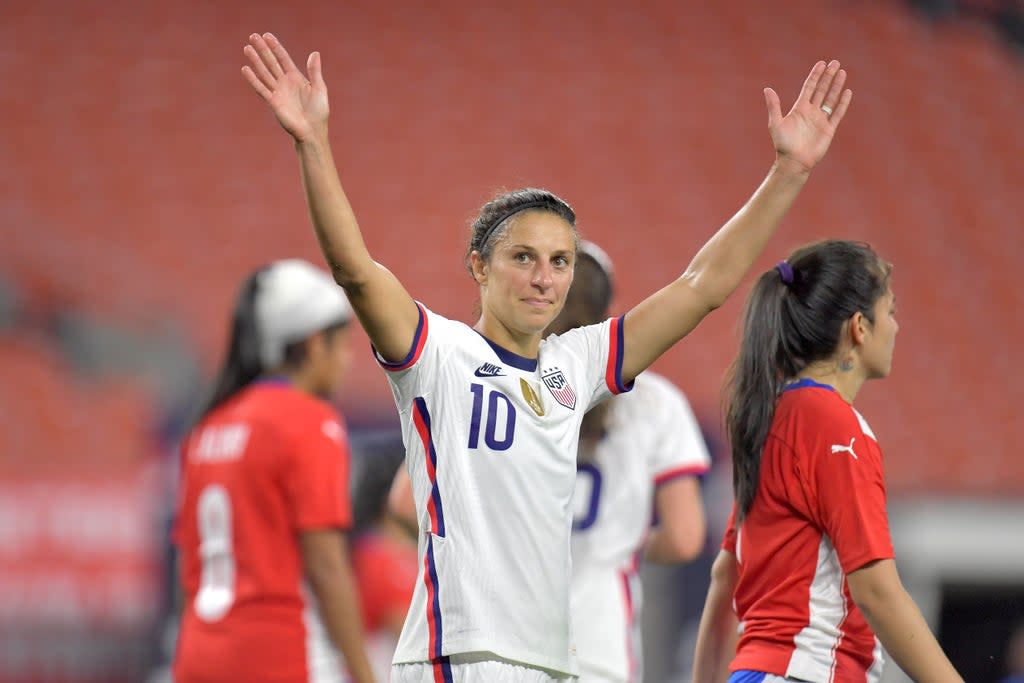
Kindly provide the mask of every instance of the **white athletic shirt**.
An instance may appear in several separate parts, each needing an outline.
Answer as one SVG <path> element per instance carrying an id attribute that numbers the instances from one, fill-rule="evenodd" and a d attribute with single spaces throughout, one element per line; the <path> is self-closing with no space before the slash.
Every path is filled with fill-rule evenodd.
<path id="1" fill-rule="evenodd" d="M 488 651 L 506 659 L 559 672 L 576 674 L 575 648 L 571 638 L 569 592 L 572 502 L 580 424 L 586 409 L 612 394 L 628 391 L 621 378 L 622 318 L 548 337 L 541 343 L 537 359 L 527 359 L 494 345 L 469 326 L 437 315 L 420 305 L 420 322 L 409 356 L 400 363 L 384 364 L 401 419 L 406 458 L 420 524 L 419 552 L 422 571 L 396 651 L 394 663 L 436 661 L 453 654 Z"/>
<path id="2" fill-rule="evenodd" d="M 636 572 L 637 559 L 652 519 L 655 487 L 679 477 L 700 475 L 706 471 L 711 461 L 697 422 L 685 396 L 665 378 L 647 371 L 637 378 L 632 392 L 612 399 L 604 438 L 599 442 L 591 459 L 579 465 L 574 505 L 572 604 L 580 667 L 615 680 L 630 681 L 638 679 L 640 646 L 637 618 L 641 600 Z"/>

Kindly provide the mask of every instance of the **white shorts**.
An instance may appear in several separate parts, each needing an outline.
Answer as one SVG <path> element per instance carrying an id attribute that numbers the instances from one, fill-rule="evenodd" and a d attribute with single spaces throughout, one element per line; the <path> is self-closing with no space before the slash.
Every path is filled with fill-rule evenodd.
<path id="1" fill-rule="evenodd" d="M 393 664 L 392 668 L 391 683 L 567 683 L 577 680 L 575 676 L 563 674 L 502 659 L 490 653 L 468 653 L 454 655 L 431 662 Z"/>

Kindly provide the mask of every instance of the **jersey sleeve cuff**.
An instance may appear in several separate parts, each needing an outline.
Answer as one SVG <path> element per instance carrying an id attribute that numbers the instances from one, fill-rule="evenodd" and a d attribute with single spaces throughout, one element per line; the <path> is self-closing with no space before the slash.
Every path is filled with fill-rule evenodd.
<path id="1" fill-rule="evenodd" d="M 696 465 L 687 465 L 669 469 L 662 472 L 655 476 L 654 481 L 655 486 L 659 487 L 669 482 L 679 478 L 688 477 L 695 477 L 704 475 L 709 469 L 707 465 L 701 464 Z"/>
<path id="2" fill-rule="evenodd" d="M 633 380 L 627 384 L 622 382 L 622 367 L 624 352 L 624 315 L 610 320 L 609 337 L 609 350 L 606 371 L 606 384 L 611 393 L 616 395 L 630 391 L 634 385 Z"/>
<path id="3" fill-rule="evenodd" d="M 418 322 L 410 350 L 406 357 L 400 361 L 390 362 L 382 358 L 377 349 L 371 346 L 374 357 L 381 366 L 387 371 L 394 372 L 405 370 L 413 366 L 418 360 L 422 353 L 428 333 L 428 321 L 425 309 L 420 303 L 416 302 L 419 314 Z"/>

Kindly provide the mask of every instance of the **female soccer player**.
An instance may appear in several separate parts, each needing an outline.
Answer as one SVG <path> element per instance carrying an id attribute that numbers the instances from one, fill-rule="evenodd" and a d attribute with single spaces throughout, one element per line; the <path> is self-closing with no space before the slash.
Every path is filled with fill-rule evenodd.
<path id="1" fill-rule="evenodd" d="M 814 683 L 849 683 L 879 680 L 882 666 L 881 644 L 912 679 L 921 683 L 961 682 L 898 578 L 888 527 L 881 451 L 871 429 L 852 404 L 865 381 L 889 375 L 897 328 L 889 266 L 864 244 L 830 240 L 801 248 L 759 278 L 748 300 L 741 346 L 734 368 L 727 409 L 727 425 L 732 445 L 735 503 L 719 556 L 714 563 L 710 588 L 700 626 L 693 675 L 694 683 L 754 683 L 796 680 Z"/>
<path id="2" fill-rule="evenodd" d="M 359 607 L 342 531 L 352 523 L 348 489 L 349 457 L 346 432 L 340 417 L 322 397 L 334 393 L 350 362 L 346 328 L 353 314 L 343 293 L 326 273 L 301 260 L 280 260 L 247 278 L 236 305 L 228 353 L 211 398 L 182 446 L 182 469 L 175 532 L 185 604 L 174 667 L 176 683 L 339 681 L 343 672 L 333 648 L 341 652 L 354 681 L 373 681 L 364 649 Z"/>
<path id="3" fill-rule="evenodd" d="M 571 599 L 581 683 L 627 683 L 641 679 L 641 652 L 639 621 L 642 598 L 636 569 L 639 558 L 658 563 L 676 563 L 693 559 L 702 549 L 705 536 L 705 515 L 697 476 L 707 471 L 710 459 L 697 422 L 684 395 L 666 379 L 648 370 L 637 377 L 632 391 L 602 402 L 585 415 L 581 429 L 574 501 Z M 607 319 L 613 292 L 611 263 L 604 251 L 592 243 L 582 240 L 578 247 L 574 278 L 562 311 L 548 329 L 557 334 Z M 651 527 L 652 507 L 659 522 Z"/>
<path id="4" fill-rule="evenodd" d="M 550 681 L 577 674 L 569 620 L 569 541 L 577 443 L 584 412 L 611 394 L 626 392 L 637 375 L 723 301 L 736 288 L 827 149 L 852 97 L 838 63 L 815 65 L 793 109 L 783 118 L 777 94 L 766 88 L 771 134 L 778 154 L 767 178 L 751 199 L 699 252 L 684 274 L 624 316 L 542 341 L 543 331 L 560 310 L 572 279 L 576 245 L 575 214 L 568 204 L 548 191 L 526 190 L 506 194 L 486 204 L 475 222 L 466 261 L 480 293 L 481 316 L 473 327 L 444 318 L 413 300 L 397 278 L 370 256 L 333 164 L 327 136 L 328 100 L 318 52 L 309 55 L 307 81 L 274 36 L 253 34 L 244 50 L 249 62 L 242 73 L 295 141 L 314 229 L 337 283 L 345 289 L 387 373 L 402 420 L 409 470 L 421 523 L 420 553 L 423 571 L 396 654 L 393 681 Z"/>

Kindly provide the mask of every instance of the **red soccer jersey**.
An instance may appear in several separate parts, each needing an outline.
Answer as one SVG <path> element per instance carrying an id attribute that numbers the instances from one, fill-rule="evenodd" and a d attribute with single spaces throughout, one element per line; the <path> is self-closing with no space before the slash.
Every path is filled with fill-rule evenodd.
<path id="1" fill-rule="evenodd" d="M 365 629 L 368 634 L 372 634 L 385 627 L 385 620 L 396 614 L 403 620 L 408 610 L 419 571 L 419 563 L 416 545 L 389 538 L 383 532 L 371 531 L 359 537 L 353 544 L 352 559 L 358 585 Z"/>
<path id="2" fill-rule="evenodd" d="M 327 403 L 277 381 L 262 381 L 248 387 L 213 411 L 189 434 L 182 447 L 182 472 L 174 538 L 179 550 L 185 603 L 174 670 L 177 683 L 213 683 L 217 681 L 256 681 L 288 683 L 308 680 L 309 652 L 299 532 L 316 529 L 347 528 L 352 523 L 348 486 L 349 456 L 345 429 L 336 412 Z"/>
<path id="3" fill-rule="evenodd" d="M 881 647 L 850 595 L 845 575 L 872 561 L 894 557 L 889 533 L 881 451 L 869 426 L 862 417 L 831 388 L 805 380 L 787 389 L 780 397 L 761 460 L 759 485 L 751 509 L 737 531 L 734 510 L 721 547 L 737 556 L 739 576 L 733 604 L 741 625 L 741 636 L 731 670 L 755 670 L 818 683 L 848 683 L 878 680 L 881 670 Z"/>

